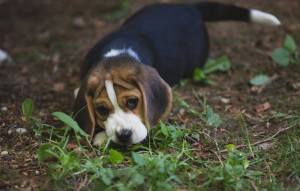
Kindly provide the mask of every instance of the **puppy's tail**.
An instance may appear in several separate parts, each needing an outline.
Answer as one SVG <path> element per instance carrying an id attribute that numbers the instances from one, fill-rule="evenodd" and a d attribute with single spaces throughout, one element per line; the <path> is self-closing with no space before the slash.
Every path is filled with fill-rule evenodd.
<path id="1" fill-rule="evenodd" d="M 209 2 L 204 2 L 200 3 L 195 3 L 196 8 L 200 11 L 203 17 L 204 21 L 223 21 L 227 20 L 238 21 L 243 21 L 253 23 L 257 23 L 272 26 L 278 26 L 281 24 L 278 18 L 271 14 L 257 10 L 253 9 L 247 9 L 245 8 L 232 5 L 227 5 L 219 3 Z"/>

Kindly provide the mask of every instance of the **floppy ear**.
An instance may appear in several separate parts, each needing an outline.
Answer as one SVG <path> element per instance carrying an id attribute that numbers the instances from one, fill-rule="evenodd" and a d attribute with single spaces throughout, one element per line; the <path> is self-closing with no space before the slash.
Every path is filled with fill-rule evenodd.
<path id="1" fill-rule="evenodd" d="M 153 126 L 160 120 L 165 120 L 168 116 L 171 110 L 172 104 L 172 91 L 170 87 L 160 76 L 156 70 L 148 66 L 144 65 L 142 67 L 142 71 L 138 73 L 137 78 L 137 83 L 141 92 L 142 91 L 144 108 L 146 116 L 150 125 Z"/>
<path id="2" fill-rule="evenodd" d="M 91 141 L 94 133 L 96 123 L 95 122 L 95 116 L 93 106 L 93 102 L 92 102 L 94 94 L 99 87 L 100 81 L 97 77 L 87 77 L 83 82 L 81 85 L 80 89 L 76 98 L 75 101 L 73 109 L 73 113 L 75 117 L 75 121 L 79 124 L 80 128 L 84 130 L 89 136 L 89 141 Z"/>

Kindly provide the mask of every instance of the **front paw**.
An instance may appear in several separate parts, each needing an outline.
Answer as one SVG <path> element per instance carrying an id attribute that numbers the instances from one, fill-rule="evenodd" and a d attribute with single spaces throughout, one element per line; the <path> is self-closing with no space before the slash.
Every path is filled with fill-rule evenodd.
<path id="1" fill-rule="evenodd" d="M 104 131 L 102 131 L 98 133 L 94 136 L 92 144 L 94 145 L 92 146 L 99 147 L 100 147 L 102 143 L 106 140 L 107 136 L 106 132 Z"/>

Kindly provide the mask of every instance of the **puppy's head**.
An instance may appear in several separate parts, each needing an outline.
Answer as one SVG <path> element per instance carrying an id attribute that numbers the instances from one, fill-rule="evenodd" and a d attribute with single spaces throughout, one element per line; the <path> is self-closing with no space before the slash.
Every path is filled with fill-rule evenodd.
<path id="1" fill-rule="evenodd" d="M 169 114 L 171 109 L 172 97 L 171 88 L 161 78 L 155 69 L 139 63 L 132 58 L 107 58 L 95 67 L 91 69 L 83 81 L 80 89 L 75 101 L 74 108 L 75 119 L 83 130 L 90 135 L 90 139 L 93 137 L 96 127 L 105 130 L 106 134 L 116 143 L 126 145 L 138 143 L 145 139 L 147 135 L 147 128 L 154 125 L 159 120 L 164 120 Z"/>

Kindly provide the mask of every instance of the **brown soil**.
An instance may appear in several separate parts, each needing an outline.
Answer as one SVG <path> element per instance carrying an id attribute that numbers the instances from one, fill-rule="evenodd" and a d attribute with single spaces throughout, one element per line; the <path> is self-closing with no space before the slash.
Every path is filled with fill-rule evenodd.
<path id="1" fill-rule="evenodd" d="M 39 144 L 34 137 L 33 131 L 22 119 L 21 105 L 25 98 L 32 98 L 35 103 L 35 111 L 34 116 L 49 124 L 55 123 L 51 115 L 53 111 L 71 112 L 73 101 L 73 91 L 79 84 L 79 67 L 84 55 L 95 42 L 106 34 L 118 27 L 123 20 L 114 23 L 104 22 L 103 15 L 111 12 L 116 7 L 115 3 L 103 0 L 89 1 L 73 0 L 72 3 L 68 1 L 34 0 L 0 0 L 0 48 L 6 50 L 13 59 L 13 63 L 0 65 L 0 152 L 5 151 L 9 152 L 0 156 L 0 189 L 6 190 L 32 188 L 38 187 L 48 179 L 46 166 L 37 166 L 37 149 Z M 263 1 L 257 0 L 248 1 L 220 0 L 220 2 L 235 3 L 247 7 L 252 7 L 273 13 L 281 19 L 284 26 L 277 28 L 233 22 L 213 23 L 208 24 L 211 41 L 211 58 L 226 54 L 231 60 L 232 68 L 229 72 L 213 74 L 214 85 L 190 84 L 175 90 L 175 95 L 185 100 L 197 109 L 201 109 L 200 103 L 196 100 L 193 92 L 206 97 L 209 105 L 224 118 L 224 123 L 220 129 L 219 138 L 226 142 L 234 135 L 229 132 L 236 131 L 237 126 L 234 119 L 237 114 L 242 112 L 248 115 L 248 120 L 253 124 L 252 133 L 270 134 L 276 132 L 280 126 L 274 124 L 271 129 L 264 126 L 255 126 L 258 122 L 254 119 L 260 119 L 274 112 L 280 112 L 289 113 L 300 109 L 300 76 L 300 67 L 295 65 L 284 68 L 277 66 L 270 58 L 271 52 L 282 44 L 284 38 L 287 33 L 293 35 L 300 48 L 300 2 L 293 0 Z M 259 94 L 254 92 L 248 81 L 257 74 L 279 75 L 277 79 L 270 84 Z M 170 118 L 185 123 L 198 120 L 182 116 L 182 109 L 175 105 Z M 144 5 L 158 1 L 145 0 L 130 2 L 130 9 L 131 13 Z M 29 132 L 21 135 L 15 132 L 16 128 L 26 128 Z M 256 108 L 267 102 L 271 105 L 261 111 Z M 237 144 L 241 144 L 238 139 L 232 139 Z"/>

